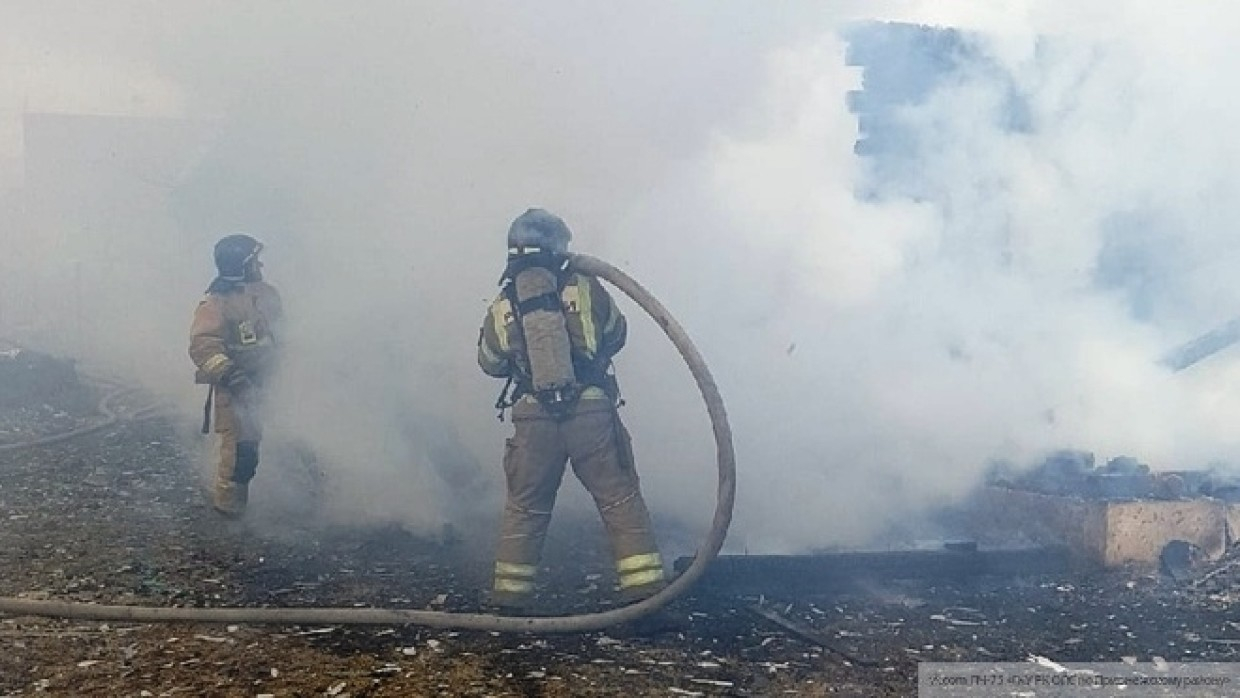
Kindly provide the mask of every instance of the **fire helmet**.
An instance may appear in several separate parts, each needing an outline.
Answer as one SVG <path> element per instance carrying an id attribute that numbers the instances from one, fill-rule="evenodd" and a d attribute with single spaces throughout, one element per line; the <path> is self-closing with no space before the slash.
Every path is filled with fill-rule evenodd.
<path id="1" fill-rule="evenodd" d="M 244 234 L 233 234 L 220 239 L 214 247 L 214 261 L 221 278 L 240 280 L 253 273 L 250 268 L 264 246 L 251 236 Z"/>
<path id="2" fill-rule="evenodd" d="M 507 242 L 510 251 L 519 253 L 535 250 L 560 254 L 566 253 L 573 234 L 561 218 L 542 209 L 531 208 L 516 218 L 509 228 Z"/>

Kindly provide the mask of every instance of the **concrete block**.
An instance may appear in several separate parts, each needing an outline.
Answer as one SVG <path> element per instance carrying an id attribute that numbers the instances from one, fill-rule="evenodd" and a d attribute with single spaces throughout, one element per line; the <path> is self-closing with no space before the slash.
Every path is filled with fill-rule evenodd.
<path id="1" fill-rule="evenodd" d="M 988 545 L 1034 544 L 1039 545 L 1067 544 L 1077 562 L 1107 566 L 1130 564 L 1157 564 L 1163 547 L 1172 540 L 1183 540 L 1199 547 L 1211 560 L 1220 557 L 1228 546 L 1228 530 L 1240 531 L 1240 509 L 1216 499 L 1205 498 L 1165 501 L 1148 499 L 1117 501 L 1097 500 L 1071 496 L 1052 495 L 1000 487 L 988 487 L 981 492 L 975 502 L 972 534 L 982 543 Z"/>
<path id="2" fill-rule="evenodd" d="M 1117 502 L 1106 502 L 1106 525 L 1105 538 L 1101 552 L 1103 564 L 1110 566 L 1133 562 L 1142 563 L 1156 562 L 1166 544 L 1173 540 L 1182 540 L 1197 546 L 1210 559 L 1217 559 L 1225 552 L 1227 537 L 1227 504 L 1218 500 L 1199 498 L 1190 500 L 1170 501 L 1144 500 Z"/>

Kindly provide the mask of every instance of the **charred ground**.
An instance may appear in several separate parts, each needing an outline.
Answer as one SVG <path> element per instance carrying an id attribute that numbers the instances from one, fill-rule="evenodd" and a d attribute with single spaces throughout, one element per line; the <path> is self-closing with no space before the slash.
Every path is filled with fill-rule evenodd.
<path id="1" fill-rule="evenodd" d="M 673 626 L 642 637 L 625 628 L 578 635 L 544 637 L 441 631 L 412 627 L 305 627 L 113 624 L 23 617 L 0 619 L 0 695 L 109 696 L 272 696 L 913 695 L 918 661 L 998 661 L 1042 655 L 1061 662 L 1163 657 L 1171 661 L 1231 661 L 1240 645 L 1240 623 L 1232 621 L 1240 575 L 1229 568 L 1203 581 L 1178 584 L 1145 570 L 946 582 L 866 580 L 814 593 L 781 593 L 778 579 L 760 596 L 735 596 L 704 588 L 672 605 Z M 385 606 L 478 612 L 489 563 L 487 537 L 467 531 L 456 537 L 421 538 L 397 526 L 341 527 L 315 520 L 312 507 L 284 506 L 278 515 L 258 513 L 241 523 L 221 520 L 204 503 L 193 449 L 171 423 L 159 419 L 121 420 L 85 436 L 38 447 L 0 450 L 0 595 L 125 604 L 197 606 Z M 0 447 L 90 425 L 101 390 L 79 383 L 71 365 L 31 354 L 0 359 Z M 566 613 L 591 611 L 607 603 L 610 576 L 597 523 L 552 528 L 543 610 Z M 750 610 L 758 603 L 793 626 L 775 625 Z M 266 472 L 255 487 L 278 488 L 280 474 Z M 567 529 L 593 531 L 596 538 L 583 542 Z"/>

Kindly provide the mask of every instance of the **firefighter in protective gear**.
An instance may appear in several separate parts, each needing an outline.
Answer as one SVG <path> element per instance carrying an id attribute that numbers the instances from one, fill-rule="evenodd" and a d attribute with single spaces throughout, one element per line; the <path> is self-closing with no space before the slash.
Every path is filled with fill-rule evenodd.
<path id="1" fill-rule="evenodd" d="M 211 385 L 207 402 L 213 402 L 215 431 L 218 435 L 219 452 L 212 496 L 214 508 L 225 516 L 238 516 L 244 512 L 248 497 L 248 485 L 256 474 L 262 430 L 259 414 L 261 390 L 273 371 L 275 356 L 275 330 L 282 317 L 281 299 L 275 288 L 263 280 L 259 258 L 263 245 L 249 235 L 236 234 L 223 237 L 214 247 L 214 258 L 218 272 L 195 311 L 190 332 L 189 354 L 197 369 L 196 382 Z"/>
<path id="2" fill-rule="evenodd" d="M 532 208 L 514 220 L 508 234 L 509 255 L 500 295 L 491 305 L 482 325 L 478 347 L 478 362 L 484 373 L 510 381 L 497 406 L 510 408 L 515 435 L 507 440 L 503 463 L 508 487 L 494 571 L 493 604 L 515 612 L 527 608 L 533 596 L 536 573 L 557 494 L 567 462 L 594 499 L 610 539 L 622 599 L 633 602 L 654 594 L 666 584 L 665 571 L 639 484 L 629 435 L 618 414 L 618 394 L 610 360 L 626 343 L 626 320 L 598 279 L 568 271 L 567 247 L 572 235 L 562 220 L 546 211 Z M 566 333 L 572 382 L 567 385 L 538 385 L 536 352 L 549 342 L 530 333 L 541 330 L 531 321 L 537 313 L 554 313 Z M 553 273 L 556 283 L 543 296 L 523 297 L 523 274 L 530 270 Z"/>

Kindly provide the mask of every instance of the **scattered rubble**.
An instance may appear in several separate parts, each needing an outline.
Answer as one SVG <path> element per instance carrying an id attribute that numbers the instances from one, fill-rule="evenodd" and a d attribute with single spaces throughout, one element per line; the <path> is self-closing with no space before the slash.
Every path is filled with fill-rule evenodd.
<path id="1" fill-rule="evenodd" d="M 94 416 L 98 399 L 97 390 L 87 385 L 79 376 L 73 363 L 37 352 L 6 346 L 0 343 L 0 448 L 7 444 L 27 441 L 74 430 L 87 425 Z"/>
<path id="2" fill-rule="evenodd" d="M 990 474 L 988 484 L 1044 494 L 1079 497 L 1096 500 L 1121 500 L 1142 499 L 1171 500 L 1200 497 L 1210 497 L 1229 502 L 1240 502 L 1240 477 L 1215 468 L 1155 472 L 1149 465 L 1128 456 L 1115 457 L 1100 465 L 1096 465 L 1094 454 L 1086 451 L 1064 450 L 1052 454 L 1034 468 L 1018 469 L 1007 463 L 995 464 Z"/>
<path id="3" fill-rule="evenodd" d="M 704 585 L 668 611 L 682 622 L 676 630 L 642 637 L 613 629 L 583 635 L 541 637 L 442 631 L 413 627 L 314 627 L 139 625 L 0 616 L 0 696 L 166 695 L 503 696 L 661 695 L 710 696 L 834 695 L 901 696 L 913 693 L 918 661 L 1019 661 L 1034 655 L 1056 663 L 1091 661 L 1233 661 L 1240 650 L 1240 627 L 1233 610 L 1240 597 L 1240 556 L 1233 547 L 1222 559 L 1183 566 L 1175 577 L 1144 566 L 1082 573 L 1064 569 L 1012 576 L 977 575 L 912 579 L 874 578 L 793 590 L 776 579 L 759 594 L 723 592 Z M 155 420 L 121 423 L 75 440 L 24 451 L 0 452 L 0 594 L 84 601 L 188 606 L 359 605 L 480 611 L 489 565 L 489 537 L 467 531 L 455 540 L 423 539 L 395 525 L 342 530 L 316 521 L 310 509 L 263 510 L 262 487 L 256 488 L 256 511 L 249 521 L 226 525 L 205 506 L 191 458 L 168 424 Z M 546 610 L 570 613 L 606 607 L 612 579 L 597 522 L 556 520 L 548 546 L 548 575 L 539 593 Z M 46 412 L 9 412 L 14 425 L 37 430 Z M 582 546 L 582 531 L 599 539 Z"/>

